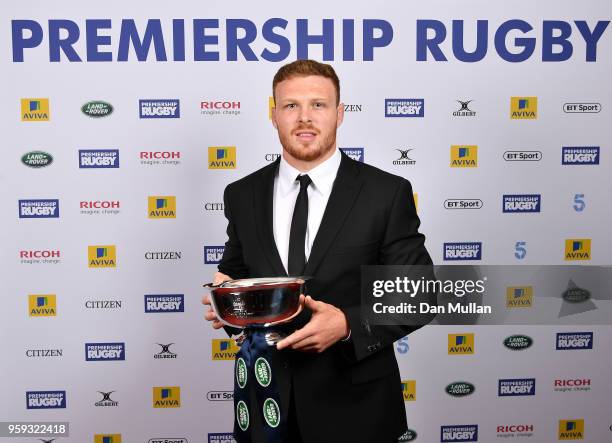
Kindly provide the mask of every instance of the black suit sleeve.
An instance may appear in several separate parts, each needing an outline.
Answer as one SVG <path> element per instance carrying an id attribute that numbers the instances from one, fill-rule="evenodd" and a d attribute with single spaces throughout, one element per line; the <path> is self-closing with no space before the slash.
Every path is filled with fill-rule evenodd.
<path id="1" fill-rule="evenodd" d="M 379 265 L 432 265 L 432 261 L 424 245 L 425 236 L 418 232 L 420 221 L 417 215 L 411 184 L 406 180 L 401 178 L 396 189 L 392 202 L 384 237 L 379 250 Z M 359 305 L 344 309 L 351 331 L 351 337 L 349 341 L 342 343 L 346 355 L 350 360 L 359 361 L 388 346 L 400 338 L 421 327 L 401 325 L 383 326 L 371 325 L 361 317 Z"/>

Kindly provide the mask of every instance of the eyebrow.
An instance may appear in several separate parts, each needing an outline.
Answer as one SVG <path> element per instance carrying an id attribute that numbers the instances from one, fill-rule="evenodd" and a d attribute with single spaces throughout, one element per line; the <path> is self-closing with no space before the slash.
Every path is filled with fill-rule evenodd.
<path id="1" fill-rule="evenodd" d="M 314 97 L 316 98 L 306 99 L 309 101 L 325 101 L 329 100 L 328 98 L 320 97 Z M 292 98 L 285 98 L 279 101 L 284 102 L 293 102 L 300 101 L 300 99 Z"/>

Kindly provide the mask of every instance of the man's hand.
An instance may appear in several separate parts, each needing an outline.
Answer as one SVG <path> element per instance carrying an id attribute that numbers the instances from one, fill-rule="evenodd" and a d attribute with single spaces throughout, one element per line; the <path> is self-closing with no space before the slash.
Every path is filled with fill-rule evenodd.
<path id="1" fill-rule="evenodd" d="M 206 294 L 202 299 L 202 304 L 210 306 L 204 316 L 207 321 L 212 321 L 212 327 L 215 329 L 221 329 L 224 325 L 218 318 L 215 313 L 211 305 L 211 299 L 210 294 Z M 214 275 L 213 284 L 218 285 L 227 280 L 231 280 L 232 278 L 220 272 L 216 272 Z"/>
<path id="2" fill-rule="evenodd" d="M 348 322 L 345 315 L 341 310 L 330 304 L 315 300 L 309 296 L 305 296 L 305 307 L 312 310 L 312 316 L 309 322 L 302 328 L 296 331 L 284 339 L 277 343 L 277 349 L 281 349 L 288 348 L 301 351 L 321 353 L 337 342 L 346 338 L 349 334 L 349 329 Z"/>

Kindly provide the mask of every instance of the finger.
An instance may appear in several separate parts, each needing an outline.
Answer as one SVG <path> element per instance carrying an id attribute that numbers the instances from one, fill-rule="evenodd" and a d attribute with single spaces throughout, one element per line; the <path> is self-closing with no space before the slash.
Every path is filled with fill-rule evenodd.
<path id="1" fill-rule="evenodd" d="M 202 299 L 202 303 L 205 305 L 211 305 L 211 298 L 209 294 L 205 294 Z"/>
<path id="2" fill-rule="evenodd" d="M 289 347 L 298 342 L 309 336 L 313 335 L 314 331 L 310 328 L 309 328 L 307 323 L 307 325 L 291 334 L 287 337 L 277 343 L 277 349 L 280 350 Z"/>
<path id="3" fill-rule="evenodd" d="M 215 329 L 219 329 L 223 327 L 224 325 L 221 321 L 215 320 L 214 322 L 213 320 L 212 327 Z"/>
<path id="4" fill-rule="evenodd" d="M 305 306 L 314 312 L 316 312 L 320 310 L 322 306 L 321 307 L 322 302 L 317 301 L 313 299 L 310 295 L 309 295 L 305 297 Z"/>
<path id="5" fill-rule="evenodd" d="M 205 313 L 205 319 L 209 321 L 213 321 L 218 320 L 218 318 L 215 312 L 211 310 L 209 310 L 209 311 Z"/>
<path id="6" fill-rule="evenodd" d="M 213 279 L 213 284 L 217 285 L 223 282 L 232 279 L 229 276 L 220 272 L 215 272 Z"/>
<path id="7" fill-rule="evenodd" d="M 318 341 L 315 336 L 309 336 L 297 342 L 293 343 L 290 347 L 292 349 L 297 350 L 301 350 L 307 348 L 316 346 L 318 343 Z"/>

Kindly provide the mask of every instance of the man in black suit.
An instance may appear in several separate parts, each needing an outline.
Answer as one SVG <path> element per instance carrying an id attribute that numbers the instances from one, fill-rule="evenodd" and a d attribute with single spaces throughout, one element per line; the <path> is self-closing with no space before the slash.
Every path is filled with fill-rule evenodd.
<path id="1" fill-rule="evenodd" d="M 336 131 L 343 119 L 344 107 L 339 98 L 339 81 L 331 66 L 308 60 L 299 60 L 279 68 L 273 82 L 275 105 L 271 117 L 283 147 L 282 157 L 271 164 L 227 186 L 224 195 L 228 239 L 214 282 L 234 278 L 304 275 L 313 277 L 308 283 L 304 311 L 292 324 L 297 330 L 276 345 L 281 363 L 278 367 L 283 408 L 288 408 L 288 433 L 282 441 L 311 443 L 340 442 L 385 443 L 395 441 L 407 428 L 399 371 L 392 343 L 416 329 L 412 326 L 373 326 L 360 317 L 360 265 L 431 265 L 431 259 L 424 246 L 424 236 L 418 232 L 419 223 L 410 183 L 405 179 L 351 159 L 336 148 Z M 205 316 L 217 329 L 223 326 L 210 308 Z M 250 438 L 254 441 L 266 441 L 254 425 Z M 211 304 L 207 295 L 203 303 Z"/>

